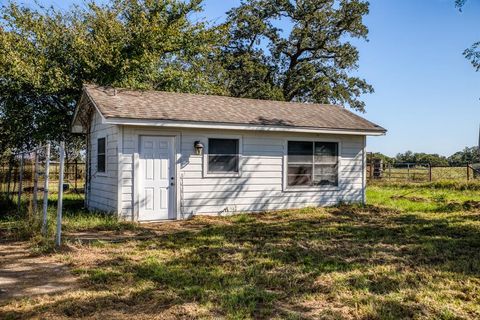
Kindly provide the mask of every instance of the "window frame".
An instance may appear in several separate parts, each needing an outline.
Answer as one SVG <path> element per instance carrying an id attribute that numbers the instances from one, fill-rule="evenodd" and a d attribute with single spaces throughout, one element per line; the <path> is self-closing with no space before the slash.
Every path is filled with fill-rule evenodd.
<path id="1" fill-rule="evenodd" d="M 204 142 L 203 161 L 203 178 L 216 177 L 241 177 L 242 167 L 243 141 L 243 137 L 238 135 L 209 135 Z M 209 154 L 209 139 L 234 139 L 238 140 L 238 172 L 209 172 L 208 168 L 209 160 L 208 158 Z"/>
<path id="2" fill-rule="evenodd" d="M 107 176 L 108 165 L 107 156 L 107 146 L 108 140 L 106 136 L 98 136 L 96 140 L 96 174 L 100 176 Z M 104 162 L 105 161 L 104 165 L 105 171 L 99 171 L 99 146 L 99 141 L 100 139 L 104 139 L 105 141 L 105 150 L 104 154 L 105 158 Z"/>
<path id="3" fill-rule="evenodd" d="M 327 190 L 336 191 L 340 190 L 341 178 L 340 171 L 341 173 L 342 159 L 341 153 L 342 147 L 342 141 L 339 139 L 315 137 L 313 138 L 289 138 L 285 139 L 284 144 L 283 172 L 283 191 L 287 192 L 290 191 L 325 191 Z M 329 143 L 337 143 L 337 184 L 336 186 L 326 185 L 300 186 L 288 186 L 288 142 L 303 142 L 316 142 L 320 143 L 324 142 Z"/>

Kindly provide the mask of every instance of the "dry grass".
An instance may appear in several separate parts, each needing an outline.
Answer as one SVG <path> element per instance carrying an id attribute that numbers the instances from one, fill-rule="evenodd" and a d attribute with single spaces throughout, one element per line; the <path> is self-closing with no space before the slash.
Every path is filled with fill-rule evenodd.
<path id="1" fill-rule="evenodd" d="M 266 319 L 476 319 L 480 318 L 480 214 L 474 207 L 468 211 L 444 210 L 417 210 L 423 202 L 392 198 L 396 191 L 378 188 L 369 190 L 369 197 L 377 203 L 366 207 L 350 206 L 322 209 L 314 208 L 253 215 L 241 215 L 225 218 L 201 218 L 168 224 L 139 226 L 128 230 L 110 230 L 98 241 L 75 241 L 81 234 L 71 237 L 64 250 L 53 255 L 56 260 L 66 264 L 78 279 L 78 285 L 71 290 L 51 295 L 39 295 L 2 302 L 0 309 L 0 318 L 48 318 L 141 319 L 188 319 L 195 318 Z M 435 203 L 435 196 L 426 191 L 415 196 Z M 114 239 L 123 234 L 122 242 L 107 242 L 109 234 Z M 390 205 L 381 202 L 392 199 Z"/>

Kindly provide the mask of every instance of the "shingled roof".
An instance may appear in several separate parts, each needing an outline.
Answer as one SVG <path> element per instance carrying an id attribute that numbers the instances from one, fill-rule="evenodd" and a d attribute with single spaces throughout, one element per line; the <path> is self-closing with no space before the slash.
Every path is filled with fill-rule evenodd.
<path id="1" fill-rule="evenodd" d="M 374 133 L 378 134 L 385 133 L 385 129 L 337 105 L 297 103 L 239 98 L 221 96 L 152 91 L 143 91 L 115 88 L 109 88 L 91 85 L 84 85 L 84 93 L 107 121 L 114 119 L 121 124 L 122 120 L 140 120 L 178 122 L 223 124 L 228 125 L 260 126 L 280 128 L 305 128 L 323 130 L 353 131 Z"/>

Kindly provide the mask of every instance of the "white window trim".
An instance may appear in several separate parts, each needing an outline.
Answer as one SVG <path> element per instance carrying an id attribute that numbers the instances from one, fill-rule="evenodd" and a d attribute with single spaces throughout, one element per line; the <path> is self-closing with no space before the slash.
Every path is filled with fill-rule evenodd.
<path id="1" fill-rule="evenodd" d="M 214 135 L 208 135 L 204 144 L 203 159 L 203 178 L 226 177 L 241 177 L 242 170 L 243 138 L 241 135 L 218 135 L 212 134 Z M 208 172 L 208 161 L 209 149 L 208 151 L 209 143 L 209 139 L 239 139 L 239 151 L 238 158 L 239 156 L 238 165 L 238 172 L 226 173 L 216 173 Z"/>
<path id="2" fill-rule="evenodd" d="M 337 139 L 319 138 L 321 137 L 307 138 L 296 137 L 294 138 L 288 138 L 284 140 L 284 146 L 283 169 L 283 188 L 282 188 L 284 192 L 299 192 L 303 191 L 307 192 L 316 191 L 339 191 L 341 188 L 341 175 L 340 177 L 342 158 L 342 144 L 341 140 Z M 288 186 L 288 142 L 291 141 L 326 142 L 333 142 L 338 144 L 338 152 L 337 181 L 337 186 Z"/>
<path id="3" fill-rule="evenodd" d="M 96 174 L 97 176 L 106 177 L 108 176 L 108 137 L 106 136 L 97 136 L 96 139 Z M 104 138 L 105 140 L 105 170 L 104 172 L 100 172 L 98 169 L 98 140 Z"/>

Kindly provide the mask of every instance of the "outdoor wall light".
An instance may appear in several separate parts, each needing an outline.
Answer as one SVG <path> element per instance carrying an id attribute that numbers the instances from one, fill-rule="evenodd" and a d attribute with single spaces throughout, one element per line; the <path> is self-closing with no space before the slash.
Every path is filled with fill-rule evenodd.
<path id="1" fill-rule="evenodd" d="M 197 155 L 201 155 L 203 150 L 204 146 L 200 141 L 195 141 L 194 144 L 194 148 Z"/>

